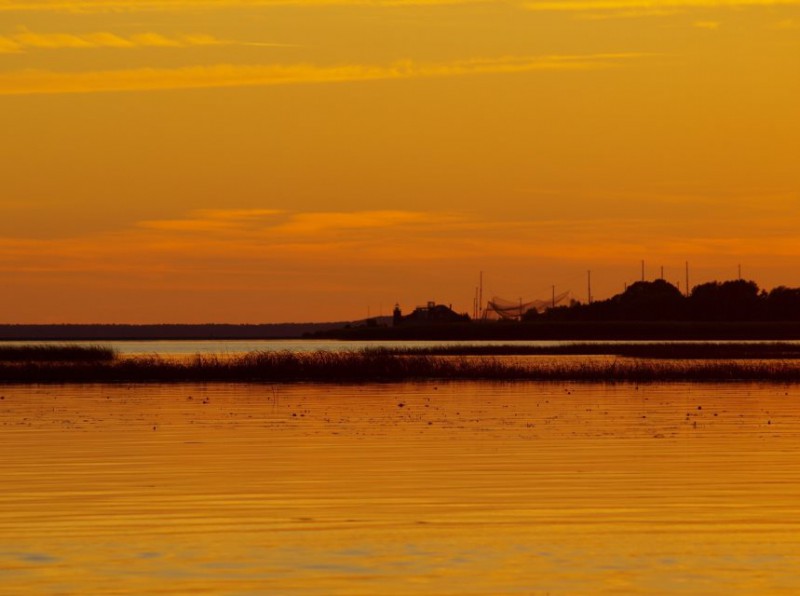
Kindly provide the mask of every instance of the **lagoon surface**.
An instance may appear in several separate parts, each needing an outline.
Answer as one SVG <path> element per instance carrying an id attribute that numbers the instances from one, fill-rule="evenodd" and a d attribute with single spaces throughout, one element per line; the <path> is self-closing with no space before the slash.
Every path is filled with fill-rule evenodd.
<path id="1" fill-rule="evenodd" d="M 0 593 L 15 594 L 443 594 L 641 594 L 800 593 L 800 386 L 742 384 L 665 385 L 522 383 L 424 383 L 393 385 L 306 385 L 2 386 L 0 396 Z"/>
<path id="2" fill-rule="evenodd" d="M 181 357 L 202 354 L 226 356 L 263 351 L 315 352 L 320 351 L 338 352 L 360 350 L 366 348 L 421 348 L 469 346 L 559 346 L 577 344 L 596 344 L 600 345 L 665 344 L 693 345 L 716 344 L 774 344 L 799 345 L 800 341 L 794 340 L 722 340 L 718 341 L 696 340 L 669 341 L 665 340 L 541 340 L 422 341 L 354 341 L 291 339 L 273 340 L 158 340 L 94 341 L 90 340 L 64 341 L 0 341 L 0 346 L 33 346 L 37 345 L 58 346 L 63 345 L 92 346 L 99 345 L 111 347 L 119 354 L 125 356 L 153 355 Z"/>

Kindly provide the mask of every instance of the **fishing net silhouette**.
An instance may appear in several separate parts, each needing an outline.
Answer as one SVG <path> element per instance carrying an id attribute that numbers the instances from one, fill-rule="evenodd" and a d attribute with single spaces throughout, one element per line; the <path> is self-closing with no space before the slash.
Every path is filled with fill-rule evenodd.
<path id="1" fill-rule="evenodd" d="M 520 320 L 525 313 L 533 309 L 540 313 L 554 306 L 558 306 L 567 302 L 570 292 L 567 291 L 556 295 L 554 299 L 544 300 L 534 300 L 525 302 L 508 300 L 498 297 L 494 297 L 488 302 L 483 314 L 484 320 Z"/>

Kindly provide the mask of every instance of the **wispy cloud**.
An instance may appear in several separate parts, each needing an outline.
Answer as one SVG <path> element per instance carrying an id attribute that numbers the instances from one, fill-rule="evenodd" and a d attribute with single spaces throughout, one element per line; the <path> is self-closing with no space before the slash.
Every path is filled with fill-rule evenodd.
<path id="1" fill-rule="evenodd" d="M 206 9 L 217 10 L 232 8 L 249 8 L 288 5 L 315 6 L 326 6 L 349 5 L 381 7 L 454 5 L 482 3 L 488 0 L 0 0 L 0 11 L 29 12 L 59 12 L 92 13 L 132 11 L 174 11 Z"/>
<path id="2" fill-rule="evenodd" d="M 182 218 L 161 220 L 147 220 L 139 223 L 138 227 L 146 229 L 192 233 L 230 233 L 261 236 L 266 234 L 273 238 L 282 237 L 319 237 L 323 235 L 350 234 L 364 230 L 421 229 L 431 225 L 440 228 L 449 222 L 463 221 L 462 217 L 453 214 L 421 212 L 401 210 L 334 211 L 297 213 L 269 209 L 240 209 L 236 210 L 196 210 Z"/>
<path id="3" fill-rule="evenodd" d="M 182 218 L 144 221 L 135 227 L 94 236 L 41 240 L 0 238 L 0 271 L 106 271 L 133 270 L 147 274 L 155 264 L 170 263 L 172 268 L 202 268 L 224 264 L 256 270 L 261 262 L 317 268 L 357 263 L 383 264 L 428 262 L 432 260 L 466 262 L 476 259 L 549 259 L 560 262 L 620 263 L 629 261 L 631 254 L 658 254 L 668 256 L 704 255 L 722 258 L 737 255 L 763 258 L 800 256 L 800 247 L 795 240 L 797 219 L 779 221 L 770 216 L 725 222 L 725 230 L 710 234 L 703 222 L 676 223 L 645 219 L 618 219 L 491 221 L 462 213 L 391 210 L 338 212 L 287 212 L 269 209 L 240 210 L 206 210 L 193 212 Z"/>
<path id="4" fill-rule="evenodd" d="M 84 93 L 226 87 L 236 87 L 347 82 L 378 80 L 451 77 L 485 74 L 518 73 L 537 71 L 579 71 L 604 69 L 618 67 L 627 61 L 645 55 L 632 54 L 594 54 L 590 55 L 486 58 L 442 63 L 419 63 L 411 61 L 400 61 L 386 66 L 357 64 L 333 66 L 320 66 L 312 64 L 275 65 L 232 65 L 228 64 L 167 69 L 150 68 L 88 72 L 57 72 L 36 70 L 0 73 L 0 95 Z"/>
<path id="5" fill-rule="evenodd" d="M 756 6 L 795 6 L 800 4 L 800 0 L 542 0 L 523 3 L 524 8 L 535 11 L 563 11 L 586 12 L 615 11 L 665 11 L 681 9 L 702 8 L 730 8 Z"/>
<path id="6" fill-rule="evenodd" d="M 651 8 L 637 9 L 614 10 L 608 10 L 596 12 L 581 12 L 575 17 L 584 20 L 600 20 L 623 19 L 636 19 L 671 16 L 685 12 L 685 9 L 669 8 Z"/>
<path id="7" fill-rule="evenodd" d="M 786 30 L 790 31 L 795 30 L 800 30 L 800 20 L 789 18 L 776 22 L 772 28 L 780 30 Z"/>
<path id="8" fill-rule="evenodd" d="M 291 217 L 290 220 L 274 229 L 279 232 L 293 234 L 316 234 L 324 232 L 350 231 L 357 230 L 399 227 L 411 224 L 419 224 L 428 221 L 432 216 L 426 213 L 395 210 L 382 211 L 336 212 L 324 212 L 297 214 Z M 440 217 L 433 215 L 434 219 L 440 219 Z"/>
<path id="9" fill-rule="evenodd" d="M 234 209 L 232 210 L 197 210 L 185 218 L 162 220 L 147 220 L 139 223 L 139 227 L 156 230 L 196 232 L 240 231 L 245 228 L 261 224 L 285 212 L 280 210 L 264 209 Z"/>
<path id="10" fill-rule="evenodd" d="M 150 47 L 176 48 L 198 46 L 224 45 L 229 43 L 208 35 L 201 34 L 174 36 L 172 37 L 150 32 L 127 36 L 123 36 L 107 32 L 97 32 L 85 34 L 50 33 L 38 33 L 23 28 L 16 33 L 9 35 L 0 35 L 0 53 L 18 53 L 33 49 L 40 50 L 115 48 L 126 49 Z"/>

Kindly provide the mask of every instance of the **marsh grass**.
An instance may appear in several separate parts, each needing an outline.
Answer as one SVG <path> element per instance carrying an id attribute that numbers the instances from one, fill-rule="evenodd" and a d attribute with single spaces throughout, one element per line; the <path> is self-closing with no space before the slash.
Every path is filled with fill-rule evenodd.
<path id="1" fill-rule="evenodd" d="M 655 360 L 631 358 L 595 360 L 562 359 L 523 362 L 494 357 L 411 355 L 388 353 L 375 350 L 364 351 L 299 353 L 285 352 L 257 352 L 231 357 L 199 355 L 183 360 L 165 359 L 154 356 L 129 357 L 97 362 L 30 361 L 0 363 L 0 383 L 159 383 L 182 382 L 252 382 L 256 383 L 295 382 L 343 383 L 420 381 L 429 380 L 623 382 L 637 383 L 660 382 L 715 382 L 754 381 L 784 383 L 800 383 L 800 362 L 783 360 Z"/>
<path id="2" fill-rule="evenodd" d="M 53 344 L 45 344 L 41 345 L 0 345 L 0 362 L 106 362 L 114 360 L 117 356 L 116 351 L 109 347 L 98 345 L 91 345 L 87 346 L 74 344 L 57 345 Z"/>
<path id="3" fill-rule="evenodd" d="M 766 343 L 706 343 L 667 342 L 639 344 L 635 343 L 582 343 L 548 346 L 516 345 L 468 345 L 396 348 L 367 348 L 371 352 L 390 355 L 465 356 L 567 356 L 571 355 L 596 356 L 613 356 L 633 358 L 662 359 L 703 359 L 726 360 L 730 359 L 745 360 L 781 360 L 800 359 L 800 344 L 791 344 L 778 342 Z"/>

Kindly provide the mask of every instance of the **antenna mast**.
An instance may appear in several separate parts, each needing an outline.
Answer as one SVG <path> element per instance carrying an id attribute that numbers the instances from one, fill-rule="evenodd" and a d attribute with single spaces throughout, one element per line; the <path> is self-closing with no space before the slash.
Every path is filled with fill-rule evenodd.
<path id="1" fill-rule="evenodd" d="M 689 264 L 687 260 L 685 263 L 685 279 L 686 285 L 685 289 L 686 295 L 688 298 L 690 292 L 689 279 Z"/>
<path id="2" fill-rule="evenodd" d="M 483 301 L 482 297 L 483 291 L 483 273 L 481 270 L 479 278 L 479 286 L 478 309 L 478 314 L 481 319 L 483 318 Z"/>

